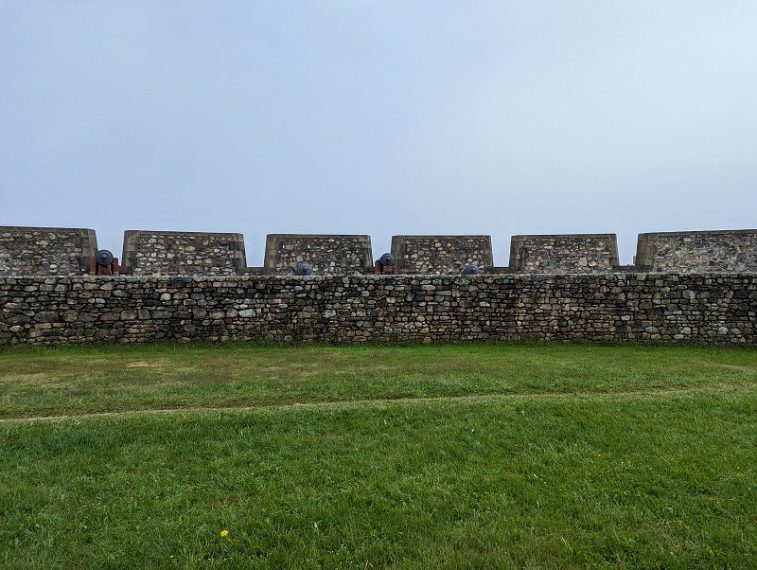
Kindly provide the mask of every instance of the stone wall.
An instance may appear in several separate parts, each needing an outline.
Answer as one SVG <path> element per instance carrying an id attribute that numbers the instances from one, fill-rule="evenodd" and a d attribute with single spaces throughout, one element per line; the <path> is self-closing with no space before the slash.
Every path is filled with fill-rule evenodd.
<path id="1" fill-rule="evenodd" d="M 227 275 L 244 274 L 246 270 L 246 260 L 243 234 L 234 233 L 212 233 L 128 230 L 124 233 L 124 245 L 121 272 L 126 275 Z"/>
<path id="2" fill-rule="evenodd" d="M 460 274 L 467 264 L 476 263 L 483 268 L 493 266 L 493 256 L 490 236 L 482 235 L 458 236 L 393 236 L 391 249 L 396 261 L 398 272 L 406 274 Z"/>
<path id="3" fill-rule="evenodd" d="M 583 274 L 630 271 L 645 272 L 757 272 L 757 229 L 739 230 L 648 233 L 639 235 L 637 253 L 633 266 L 619 266 L 616 235 L 612 234 L 534 235 L 512 236 L 509 267 L 494 267 L 490 236 L 393 236 L 392 249 L 398 273 L 416 275 L 458 275 L 468 263 L 477 263 L 487 274 Z M 272 234 L 267 237 L 264 267 L 247 267 L 242 234 L 127 230 L 124 235 L 121 273 L 127 275 L 290 275 L 299 260 L 310 263 L 316 275 L 350 275 L 372 273 L 374 260 L 369 235 L 324 235 Z M 0 227 L 0 275 L 82 275 L 90 273 L 90 262 L 98 250 L 94 229 L 19 227 Z"/>
<path id="4" fill-rule="evenodd" d="M 736 272 L 741 271 L 757 271 L 757 230 L 702 231 L 647 233 L 639 235 L 635 263 L 639 271 L 689 272 L 724 271 Z"/>
<path id="5" fill-rule="evenodd" d="M 373 265 L 371 241 L 369 235 L 323 235 L 301 234 L 272 234 L 267 236 L 264 266 L 269 274 L 290 275 L 298 262 L 308 262 L 312 267 L 315 275 L 359 274 L 371 271 Z"/>
<path id="6" fill-rule="evenodd" d="M 513 236 L 511 242 L 509 267 L 510 271 L 518 273 L 531 273 L 554 274 L 572 273 L 576 274 L 612 272 L 619 264 L 616 234 L 564 234 L 562 235 L 527 235 Z"/>
<path id="7" fill-rule="evenodd" d="M 288 277 L 262 276 L 202 277 L 0 277 L 0 345 L 117 342 L 263 340 L 281 342 L 431 342 L 536 340 L 540 341 L 651 342 L 706 344 L 741 344 L 757 346 L 757 274 L 598 274 L 562 276 L 524 275 L 498 275 L 419 277 L 414 276 Z"/>
<path id="8" fill-rule="evenodd" d="M 91 229 L 40 227 L 7 227 L 0 227 L 0 275 L 82 275 L 90 273 L 90 262 L 97 252 L 97 243 L 95 231 Z"/>

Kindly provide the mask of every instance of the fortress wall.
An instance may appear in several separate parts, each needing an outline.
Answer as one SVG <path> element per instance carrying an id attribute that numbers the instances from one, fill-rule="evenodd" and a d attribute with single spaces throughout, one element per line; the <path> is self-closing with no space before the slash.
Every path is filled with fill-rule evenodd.
<path id="1" fill-rule="evenodd" d="M 306 262 L 310 264 L 315 275 L 360 274 L 371 271 L 373 265 L 371 240 L 369 235 L 324 235 L 302 234 L 272 234 L 267 236 L 264 265 L 268 273 L 283 275 L 291 275 L 298 262 Z"/>
<path id="2" fill-rule="evenodd" d="M 2 226 L 0 230 L 0 275 L 84 275 L 90 273 L 90 263 L 97 251 L 97 241 L 95 231 L 91 229 L 44 227 L 14 227 Z"/>
<path id="3" fill-rule="evenodd" d="M 391 250 L 396 260 L 398 273 L 416 275 L 458 275 L 468 263 L 477 263 L 488 274 L 583 274 L 617 272 L 757 272 L 757 229 L 736 230 L 648 233 L 639 235 L 634 265 L 619 266 L 616 235 L 611 234 L 521 235 L 512 237 L 509 267 L 494 267 L 490 236 L 393 236 Z M 370 235 L 324 235 L 272 234 L 267 237 L 264 267 L 247 267 L 242 234 L 127 230 L 124 235 L 121 273 L 129 275 L 291 275 L 298 261 L 310 262 L 316 275 L 349 275 L 372 273 L 373 257 Z M 69 228 L 0 227 L 0 275 L 82 275 L 90 273 L 90 262 L 98 248 L 94 230 Z"/>
<path id="4" fill-rule="evenodd" d="M 563 234 L 561 235 L 527 235 L 513 236 L 511 242 L 509 267 L 511 272 L 520 273 L 530 273 L 553 274 L 567 273 L 578 274 L 612 272 L 619 264 L 616 234 Z"/>
<path id="5" fill-rule="evenodd" d="M 392 237 L 391 253 L 395 258 L 399 272 L 406 274 L 460 274 L 468 263 L 476 263 L 483 268 L 493 267 L 493 257 L 491 237 L 487 235 L 453 236 L 417 236 L 402 235 Z"/>
<path id="6" fill-rule="evenodd" d="M 127 230 L 124 235 L 124 243 L 121 273 L 128 275 L 227 275 L 244 274 L 247 270 L 243 235 L 236 233 L 215 233 Z"/>
<path id="7" fill-rule="evenodd" d="M 219 277 L 0 277 L 0 346 L 19 344 L 71 344 L 97 342 L 141 343 L 159 341 L 206 341 L 259 340 L 282 342 L 400 342 L 517 341 L 654 342 L 664 343 L 757 345 L 757 273 L 748 274 L 650 274 L 535 275 L 417 276 L 413 275 L 317 277 L 237 276 Z"/>
<path id="8" fill-rule="evenodd" d="M 639 235 L 635 263 L 638 271 L 706 272 L 704 271 L 757 271 L 757 229 L 744 230 L 704 231 L 647 233 Z"/>

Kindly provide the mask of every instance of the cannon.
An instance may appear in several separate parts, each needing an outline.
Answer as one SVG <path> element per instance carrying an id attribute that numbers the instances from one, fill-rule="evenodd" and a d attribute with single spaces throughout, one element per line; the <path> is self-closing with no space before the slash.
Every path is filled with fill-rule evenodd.
<path id="1" fill-rule="evenodd" d="M 383 265 L 387 266 L 391 266 L 395 265 L 395 261 L 394 256 L 390 253 L 384 253 L 379 259 L 380 263 Z"/>
<path id="2" fill-rule="evenodd" d="M 296 264 L 294 271 L 295 275 L 300 276 L 307 276 L 312 275 L 313 271 L 312 267 L 308 262 L 301 261 Z"/>
<path id="3" fill-rule="evenodd" d="M 383 253 L 380 257 L 375 263 L 375 274 L 393 274 L 397 272 L 396 268 L 396 264 L 394 256 L 390 253 Z"/>
<path id="4" fill-rule="evenodd" d="M 476 263 L 470 263 L 465 266 L 463 270 L 463 275 L 475 275 L 480 273 L 480 268 L 478 264 Z"/>
<path id="5" fill-rule="evenodd" d="M 111 265 L 114 260 L 113 254 L 108 250 L 103 249 L 98 251 L 96 255 L 96 260 L 98 265 L 108 266 Z"/>
<path id="6" fill-rule="evenodd" d="M 119 271 L 120 271 L 118 259 L 108 250 L 102 249 L 104 250 L 98 250 L 96 254 L 92 259 L 90 265 L 90 272 L 94 275 L 119 275 Z"/>

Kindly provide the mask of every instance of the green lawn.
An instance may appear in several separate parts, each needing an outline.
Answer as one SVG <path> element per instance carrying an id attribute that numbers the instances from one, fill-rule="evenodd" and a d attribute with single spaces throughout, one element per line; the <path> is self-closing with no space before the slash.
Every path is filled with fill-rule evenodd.
<path id="1" fill-rule="evenodd" d="M 301 347 L 156 345 L 143 347 L 102 347 L 0 351 L 0 568 L 292 567 L 301 568 L 503 568 L 514 567 L 751 568 L 757 558 L 757 349 L 550 345 L 506 345 Z"/>

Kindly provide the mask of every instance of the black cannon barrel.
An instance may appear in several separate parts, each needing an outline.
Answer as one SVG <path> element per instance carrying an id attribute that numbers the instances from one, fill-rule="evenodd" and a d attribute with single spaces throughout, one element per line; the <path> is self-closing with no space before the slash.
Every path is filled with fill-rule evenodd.
<path id="1" fill-rule="evenodd" d="M 108 250 L 103 249 L 98 251 L 97 250 L 96 259 L 97 264 L 106 266 L 110 265 L 114 261 L 114 257 L 112 253 Z"/>
<path id="2" fill-rule="evenodd" d="M 301 276 L 305 276 L 312 275 L 313 272 L 312 267 L 309 263 L 305 262 L 298 262 L 294 269 L 295 275 Z"/>
<path id="3" fill-rule="evenodd" d="M 395 260 L 394 256 L 390 253 L 384 253 L 379 259 L 379 263 L 384 266 L 390 266 L 395 265 Z"/>
<path id="4" fill-rule="evenodd" d="M 476 263 L 472 263 L 466 265 L 463 270 L 463 275 L 475 275 L 479 273 L 480 272 L 480 268 L 478 264 Z"/>

